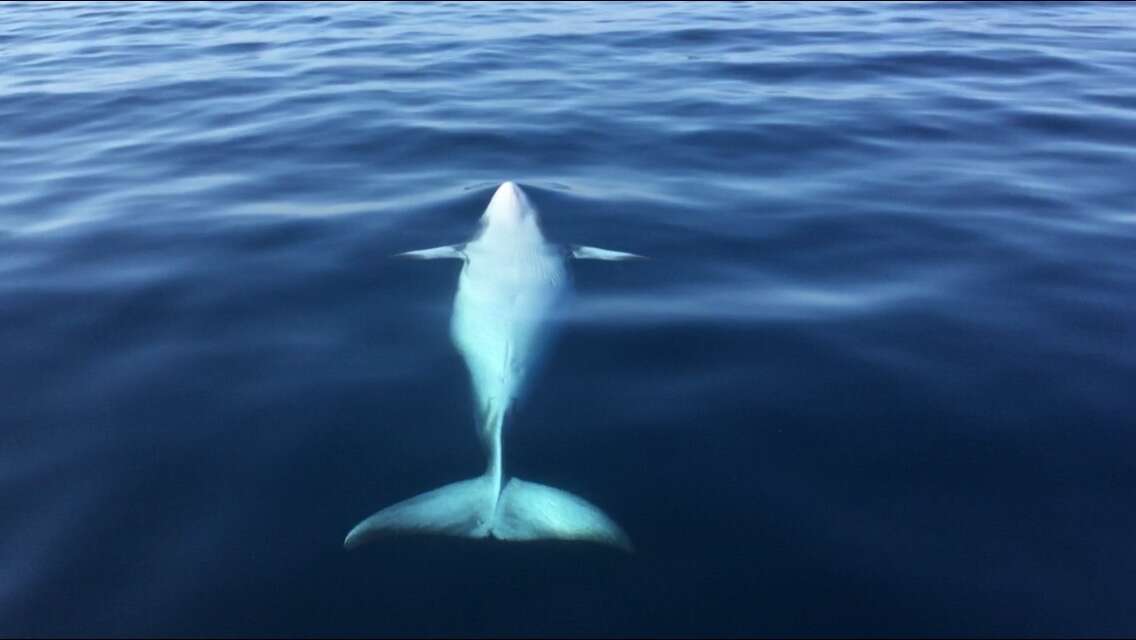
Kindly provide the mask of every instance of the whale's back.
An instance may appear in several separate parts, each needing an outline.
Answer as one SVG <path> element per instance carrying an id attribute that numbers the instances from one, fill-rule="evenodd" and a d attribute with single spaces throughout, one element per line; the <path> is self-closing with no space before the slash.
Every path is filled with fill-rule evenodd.
<path id="1" fill-rule="evenodd" d="M 556 305 L 564 298 L 568 288 L 567 274 L 561 257 L 558 252 L 547 246 L 515 248 L 511 251 L 500 251 L 474 242 L 466 248 L 467 261 L 461 275 L 455 300 L 451 331 L 455 345 L 464 358 L 470 371 L 479 405 L 484 410 L 489 410 L 491 404 L 506 405 L 522 391 L 524 382 L 542 352 Z"/>

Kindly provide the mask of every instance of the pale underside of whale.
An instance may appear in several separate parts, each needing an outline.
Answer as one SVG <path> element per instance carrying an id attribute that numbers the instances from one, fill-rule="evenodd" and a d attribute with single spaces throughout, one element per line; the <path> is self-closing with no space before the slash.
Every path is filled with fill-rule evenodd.
<path id="1" fill-rule="evenodd" d="M 596 506 L 566 491 L 516 478 L 503 482 L 502 431 L 511 407 L 542 352 L 554 310 L 566 297 L 568 282 L 565 259 L 622 260 L 642 258 L 635 254 L 577 245 L 562 247 L 547 243 L 540 230 L 537 213 L 526 194 L 512 181 L 499 186 L 482 216 L 480 232 L 468 243 L 407 252 L 398 256 L 421 259 L 457 259 L 463 261 L 451 322 L 451 337 L 469 369 L 475 398 L 479 433 L 488 461 L 483 476 L 446 485 L 387 507 L 359 523 L 347 536 L 344 544 L 349 549 L 386 534 L 430 534 L 517 541 L 547 539 L 592 541 L 631 550 L 631 542 L 622 529 Z"/>

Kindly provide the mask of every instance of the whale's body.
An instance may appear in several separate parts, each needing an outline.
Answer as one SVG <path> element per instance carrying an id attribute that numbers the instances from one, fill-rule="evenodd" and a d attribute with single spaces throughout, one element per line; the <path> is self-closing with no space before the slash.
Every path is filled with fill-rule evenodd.
<path id="1" fill-rule="evenodd" d="M 464 260 L 455 299 L 451 324 L 451 338 L 467 364 L 473 387 L 480 438 L 488 458 L 484 475 L 441 487 L 383 509 L 357 525 L 346 537 L 345 546 L 352 548 L 379 535 L 397 533 L 425 533 L 508 540 L 558 539 L 595 541 L 630 549 L 630 542 L 619 526 L 589 502 L 562 490 L 513 478 L 503 483 L 502 432 L 512 404 L 521 392 L 546 342 L 554 309 L 570 291 L 565 258 L 617 260 L 639 257 L 632 254 L 581 246 L 566 248 L 546 242 L 539 227 L 536 210 L 522 190 L 514 182 L 506 182 L 497 189 L 481 219 L 481 232 L 469 243 L 408 252 L 400 256 L 424 259 L 451 258 Z"/>

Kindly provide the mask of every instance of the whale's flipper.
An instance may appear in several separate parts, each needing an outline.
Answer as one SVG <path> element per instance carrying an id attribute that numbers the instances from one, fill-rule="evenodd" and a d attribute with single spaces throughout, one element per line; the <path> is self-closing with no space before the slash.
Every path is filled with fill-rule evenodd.
<path id="1" fill-rule="evenodd" d="M 464 244 L 457 244 L 453 245 L 444 246 L 395 254 L 393 257 L 399 257 L 421 259 L 464 259 L 465 256 L 463 252 Z"/>
<path id="2" fill-rule="evenodd" d="M 496 505 L 498 486 L 489 475 L 450 484 L 437 489 L 408 499 L 381 510 L 355 526 L 346 537 L 343 545 L 350 550 L 376 537 L 386 534 L 435 534 L 474 538 L 484 538 L 489 534 Z"/>
<path id="3" fill-rule="evenodd" d="M 543 539 L 556 539 L 589 541 L 612 545 L 628 551 L 633 550 L 630 540 L 620 527 L 599 509 L 578 496 L 552 487 L 513 478 L 508 483 L 500 496 L 491 531 L 493 537 L 503 540 L 521 541 Z"/>
<path id="4" fill-rule="evenodd" d="M 589 259 L 614 261 L 634 259 L 645 259 L 645 257 L 637 254 L 608 250 L 600 248 L 580 245 L 572 245 L 571 248 L 572 257 L 578 259 Z"/>

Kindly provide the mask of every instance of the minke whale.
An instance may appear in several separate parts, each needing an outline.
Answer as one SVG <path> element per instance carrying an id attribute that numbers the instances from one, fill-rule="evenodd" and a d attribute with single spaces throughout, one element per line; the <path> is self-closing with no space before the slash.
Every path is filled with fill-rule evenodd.
<path id="1" fill-rule="evenodd" d="M 502 433 L 511 408 L 538 359 L 557 305 L 565 299 L 570 286 L 565 265 L 566 259 L 623 260 L 643 257 L 635 254 L 576 245 L 560 246 L 547 243 L 541 232 L 536 209 L 518 185 L 510 181 L 500 185 L 482 215 L 478 234 L 467 243 L 406 252 L 397 256 L 420 259 L 455 259 L 463 261 L 451 318 L 451 339 L 467 365 L 474 393 L 478 433 L 488 460 L 482 476 L 449 484 L 382 509 L 356 525 L 347 535 L 343 546 L 350 549 L 381 536 L 395 534 L 429 534 L 517 541 L 548 539 L 589 541 L 631 550 L 631 542 L 623 530 L 601 510 L 584 499 L 557 488 L 513 478 L 504 483 Z"/>

